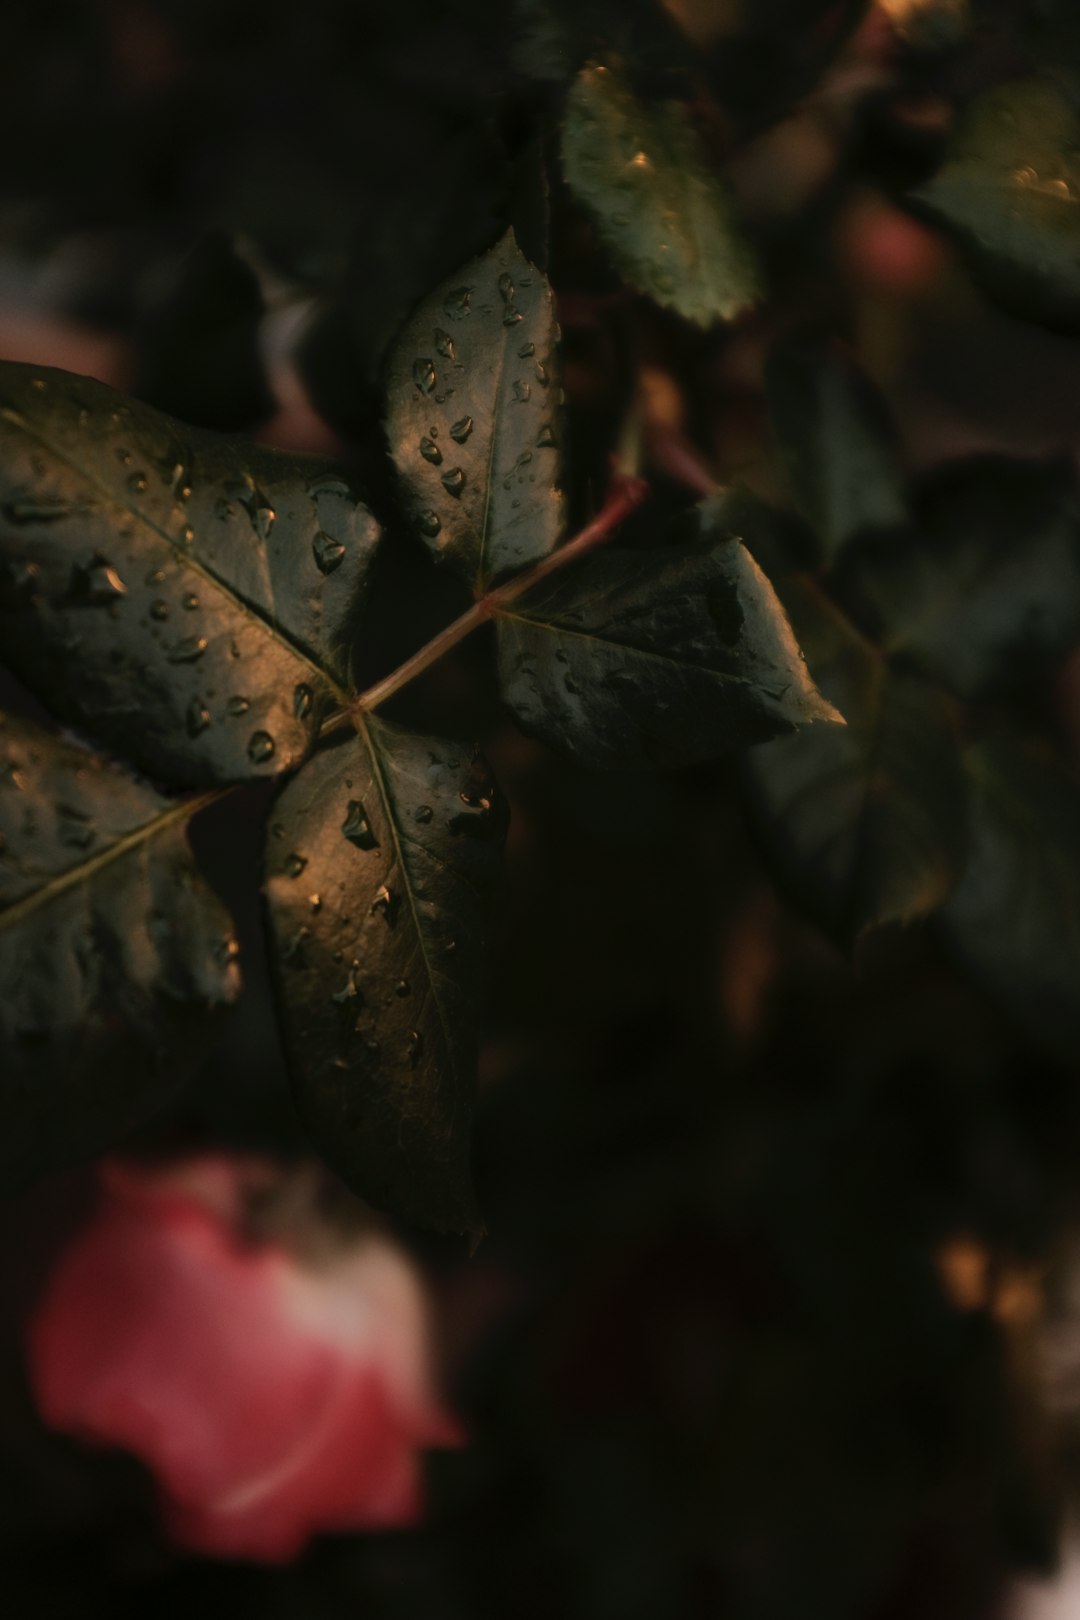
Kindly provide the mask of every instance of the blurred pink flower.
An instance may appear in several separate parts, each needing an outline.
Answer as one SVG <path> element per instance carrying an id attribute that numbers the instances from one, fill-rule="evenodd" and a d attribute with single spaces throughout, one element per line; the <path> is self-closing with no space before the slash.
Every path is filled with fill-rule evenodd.
<path id="1" fill-rule="evenodd" d="M 46 1424 L 95 1445 L 124 1448 L 141 1458 L 155 1475 L 168 1532 L 176 1544 L 201 1554 L 275 1563 L 293 1558 L 315 1532 L 408 1526 L 421 1516 L 420 1448 L 459 1443 L 460 1433 L 432 1396 L 427 1364 L 428 1336 L 421 1290 L 409 1261 L 381 1235 L 312 1247 L 310 1208 L 298 1223 L 306 1247 L 253 1238 L 245 1220 L 252 1193 L 272 1188 L 278 1173 L 263 1161 L 205 1157 L 160 1170 L 112 1163 L 103 1171 L 101 1205 L 59 1258 L 29 1324 L 28 1349 L 31 1385 Z"/>

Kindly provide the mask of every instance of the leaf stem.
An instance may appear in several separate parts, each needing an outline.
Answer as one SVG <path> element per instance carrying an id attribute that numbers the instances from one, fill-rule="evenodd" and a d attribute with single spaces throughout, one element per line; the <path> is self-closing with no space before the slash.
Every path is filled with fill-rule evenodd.
<path id="1" fill-rule="evenodd" d="M 646 497 L 649 487 L 640 479 L 616 475 L 604 504 L 591 522 L 570 541 L 544 558 L 532 568 L 487 592 L 467 610 L 395 670 L 361 694 L 348 711 L 332 717 L 322 728 L 322 735 L 337 729 L 357 711 L 371 712 L 431 667 L 481 625 L 499 614 L 503 607 L 526 594 L 550 574 L 609 538 Z"/>

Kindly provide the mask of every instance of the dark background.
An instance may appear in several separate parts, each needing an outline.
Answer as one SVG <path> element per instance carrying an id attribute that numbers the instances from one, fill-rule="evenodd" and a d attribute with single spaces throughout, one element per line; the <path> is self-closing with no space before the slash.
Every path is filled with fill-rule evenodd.
<path id="1" fill-rule="evenodd" d="M 402 699 L 401 714 L 481 740 L 512 809 L 508 878 L 487 1014 L 476 1168 L 490 1236 L 471 1262 L 455 1244 L 401 1232 L 435 1288 L 444 1371 L 474 1444 L 432 1462 L 430 1523 L 416 1533 L 329 1541 L 277 1573 L 185 1561 L 161 1544 L 142 1472 L 127 1460 L 92 1458 L 38 1431 L 21 1394 L 16 1328 L 42 1258 L 80 1212 L 78 1185 L 49 1183 L 8 1213 L 9 1415 L 0 1457 L 0 1544 L 12 1613 L 321 1616 L 626 1620 L 718 1616 L 741 1620 L 990 1620 L 1012 1571 L 1050 1567 L 1067 1471 L 1062 1441 L 1032 1415 L 1043 1278 L 1073 1220 L 1080 1127 L 1074 1069 L 1041 1053 L 947 963 L 926 930 L 888 931 L 846 957 L 787 909 L 764 876 L 728 765 L 651 778 L 585 772 L 521 736 L 498 710 L 482 637 Z M 0 355 L 94 373 L 188 420 L 351 460 L 392 529 L 361 669 L 379 676 L 463 606 L 398 524 L 377 408 L 384 345 L 417 298 L 511 223 L 554 282 L 564 334 L 572 505 L 590 513 L 629 398 L 644 389 L 655 493 L 627 536 L 644 540 L 688 498 L 669 450 L 676 439 L 716 475 L 770 478 L 761 397 L 761 358 L 777 333 L 810 317 L 846 335 L 894 407 L 913 470 L 971 448 L 1070 448 L 1080 421 L 1076 344 L 996 312 L 973 290 L 943 244 L 893 201 L 937 163 L 953 93 L 1000 67 L 1001 52 L 888 56 L 868 8 L 798 0 L 693 8 L 715 31 L 694 49 L 659 5 L 516 6 L 486 1 L 102 0 L 101 4 L 8 1 L 0 34 Z M 737 189 L 765 257 L 772 297 L 761 313 L 703 335 L 622 288 L 560 182 L 552 134 L 567 78 L 596 42 L 630 52 L 641 81 L 706 84 Z M 133 1146 L 207 1141 L 301 1153 L 260 954 L 254 796 L 201 818 L 199 857 L 237 916 L 249 989 L 195 1088 Z"/>

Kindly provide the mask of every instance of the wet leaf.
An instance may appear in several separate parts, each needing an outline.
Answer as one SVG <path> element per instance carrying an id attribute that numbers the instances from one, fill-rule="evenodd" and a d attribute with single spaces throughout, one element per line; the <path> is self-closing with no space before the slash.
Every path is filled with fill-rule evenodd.
<path id="1" fill-rule="evenodd" d="M 215 1025 L 211 1015 L 233 1002 L 240 984 L 229 916 L 197 871 L 186 842 L 185 829 L 196 805 L 164 798 L 114 765 L 21 719 L 0 718 L 0 1116 L 0 1179 L 9 1188 L 54 1164 L 89 1155 L 165 1102 Z"/>
<path id="2" fill-rule="evenodd" d="M 858 587 L 880 621 L 886 643 L 966 698 L 1004 694 L 1055 662 L 1080 641 L 1080 498 L 1071 464 L 1063 459 L 1029 460 L 984 456 L 946 464 L 917 495 L 915 528 L 856 558 Z"/>
<path id="3" fill-rule="evenodd" d="M 551 292 L 543 275 L 524 258 L 510 232 L 496 247 L 456 272 L 420 305 L 395 344 L 388 372 L 387 429 L 391 450 L 415 529 L 436 558 L 448 560 L 481 593 L 492 578 L 540 559 L 552 550 L 563 530 L 558 379 L 555 366 L 556 333 Z"/>
<path id="4" fill-rule="evenodd" d="M 849 543 L 871 534 L 897 529 L 907 521 L 906 504 L 892 425 L 880 397 L 841 345 L 797 342 L 773 351 L 767 373 L 768 400 L 791 490 L 798 507 L 817 533 L 825 562 L 831 565 Z"/>
<path id="5" fill-rule="evenodd" d="M 499 673 L 503 696 L 526 730 L 592 765 L 608 767 L 669 767 L 717 757 L 735 747 L 764 740 L 809 722 L 839 719 L 815 688 L 772 586 L 739 540 L 700 541 L 641 552 L 607 549 L 565 568 L 498 614 Z M 708 504 L 700 511 L 701 532 L 708 537 L 712 514 Z"/>
<path id="6" fill-rule="evenodd" d="M 327 465 L 186 428 L 92 380 L 8 363 L 0 367 L 0 638 L 6 663 L 57 716 L 78 726 L 137 766 L 176 784 L 202 784 L 275 774 L 298 764 L 310 747 L 326 699 L 340 700 L 356 608 L 364 591 L 380 531 L 370 512 Z"/>
<path id="7" fill-rule="evenodd" d="M 780 739 L 748 753 L 743 769 L 752 827 L 780 884 L 798 906 L 841 945 L 851 946 L 865 930 L 891 922 L 906 923 L 930 914 L 945 900 L 955 879 L 964 839 L 964 795 L 953 722 L 946 700 L 919 677 L 891 669 L 878 650 L 862 639 L 811 582 L 798 577 L 787 580 L 782 595 L 820 690 L 844 715 L 848 725 Z"/>
<path id="8" fill-rule="evenodd" d="M 1036 1040 L 1075 1057 L 1080 1044 L 1080 791 L 1073 776 L 1043 750 L 1010 738 L 995 738 L 969 750 L 964 760 L 971 786 L 971 840 L 968 858 L 955 892 L 939 918 L 951 949 L 988 990 Z"/>
<path id="9" fill-rule="evenodd" d="M 563 160 L 567 182 L 591 216 L 622 277 L 634 287 L 702 326 L 732 317 L 755 302 L 759 292 L 758 276 L 750 247 L 743 236 L 726 189 L 708 167 L 683 103 L 671 101 L 647 104 L 639 100 L 618 72 L 593 64 L 580 72 L 568 99 L 563 131 Z"/>
<path id="10" fill-rule="evenodd" d="M 364 1196 L 404 1218 L 445 1231 L 480 1231 L 468 1167 L 479 1012 L 493 891 L 501 863 L 506 820 L 484 764 L 452 742 L 408 734 L 370 716 L 363 733 L 316 756 L 284 790 L 272 816 L 266 892 L 276 951 L 279 996 L 298 1105 L 316 1144 L 331 1164 Z"/>
<path id="11" fill-rule="evenodd" d="M 1071 332 L 1080 330 L 1080 121 L 1065 93 L 1047 81 L 1027 80 L 996 88 L 975 99 L 951 144 L 944 168 L 913 197 L 955 236 L 974 275 L 988 293 L 1018 315 Z"/>

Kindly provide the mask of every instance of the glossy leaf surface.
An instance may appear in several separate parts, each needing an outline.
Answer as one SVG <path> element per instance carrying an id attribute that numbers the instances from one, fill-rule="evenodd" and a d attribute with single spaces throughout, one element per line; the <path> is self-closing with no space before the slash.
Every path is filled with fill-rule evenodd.
<path id="1" fill-rule="evenodd" d="M 983 985 L 1039 1041 L 1074 1057 L 1080 1046 L 1080 795 L 1075 778 L 1050 756 L 1013 738 L 1000 738 L 968 750 L 965 762 L 971 786 L 971 840 L 969 854 L 959 885 L 940 918 L 952 950 Z"/>
<path id="2" fill-rule="evenodd" d="M 670 767 L 718 757 L 732 748 L 771 737 L 813 721 L 837 721 L 837 714 L 816 690 L 772 586 L 739 540 L 637 551 L 609 549 L 568 566 L 498 614 L 499 673 L 504 698 L 526 730 L 592 765 L 611 767 Z"/>
<path id="3" fill-rule="evenodd" d="M 777 740 L 747 754 L 743 772 L 754 830 L 783 889 L 832 937 L 846 947 L 867 929 L 890 922 L 908 922 L 931 913 L 945 900 L 954 880 L 964 838 L 964 795 L 951 716 L 942 695 L 918 677 L 890 669 L 878 651 L 863 640 L 810 582 L 795 578 L 785 584 L 784 600 L 821 692 L 845 715 L 847 726 Z"/>
<path id="4" fill-rule="evenodd" d="M 480 593 L 495 576 L 536 561 L 554 549 L 564 524 L 560 479 L 559 394 L 555 355 L 556 332 L 551 291 L 543 275 L 524 258 L 510 232 L 494 249 L 463 267 L 421 303 L 397 340 L 388 372 L 387 427 L 391 450 L 415 530 L 435 556 L 452 564 Z"/>
<path id="5" fill-rule="evenodd" d="M 817 534 L 825 563 L 832 564 L 847 544 L 865 535 L 896 529 L 907 521 L 906 505 L 891 424 L 881 399 L 840 345 L 797 343 L 773 351 L 767 373 L 768 399 L 790 487 L 796 503 Z"/>
<path id="6" fill-rule="evenodd" d="M 92 380 L 8 363 L 0 367 L 0 639 L 7 664 L 58 717 L 73 722 L 138 766 L 173 783 L 193 785 L 271 775 L 295 766 L 309 750 L 324 704 L 347 674 L 349 639 L 381 531 L 370 513 L 329 466 L 186 428 Z"/>
<path id="7" fill-rule="evenodd" d="M 166 1098 L 212 1027 L 207 1016 L 231 1003 L 240 988 L 229 916 L 196 870 L 184 835 L 193 805 L 167 799 L 106 761 L 25 721 L 10 717 L 0 721 L 0 1016 L 2 1131 L 0 1177 L 8 1187 L 53 1164 L 89 1154 L 154 1110 Z"/>
<path id="8" fill-rule="evenodd" d="M 988 90 L 973 103 L 951 145 L 944 168 L 914 195 L 956 237 L 971 269 L 987 291 L 1017 314 L 1073 333 L 1080 329 L 1080 123 L 1064 93 L 1048 81 L 1028 80 Z"/>
<path id="9" fill-rule="evenodd" d="M 468 1168 L 478 1030 L 478 988 L 485 966 L 491 904 L 501 862 L 505 820 L 484 764 L 453 743 L 406 733 L 370 717 L 362 734 L 320 754 L 286 787 L 271 816 L 267 886 L 285 1034 L 300 1112 L 323 1155 L 363 1195 L 403 1217 L 447 1232 L 480 1230 Z"/>
<path id="10" fill-rule="evenodd" d="M 582 69 L 568 98 L 563 131 L 563 160 L 567 182 L 591 216 L 620 274 L 634 287 L 702 326 L 733 316 L 754 303 L 758 295 L 758 277 L 751 250 L 739 227 L 728 192 L 708 166 L 683 104 L 671 101 L 645 105 L 616 71 L 599 64 Z"/>

